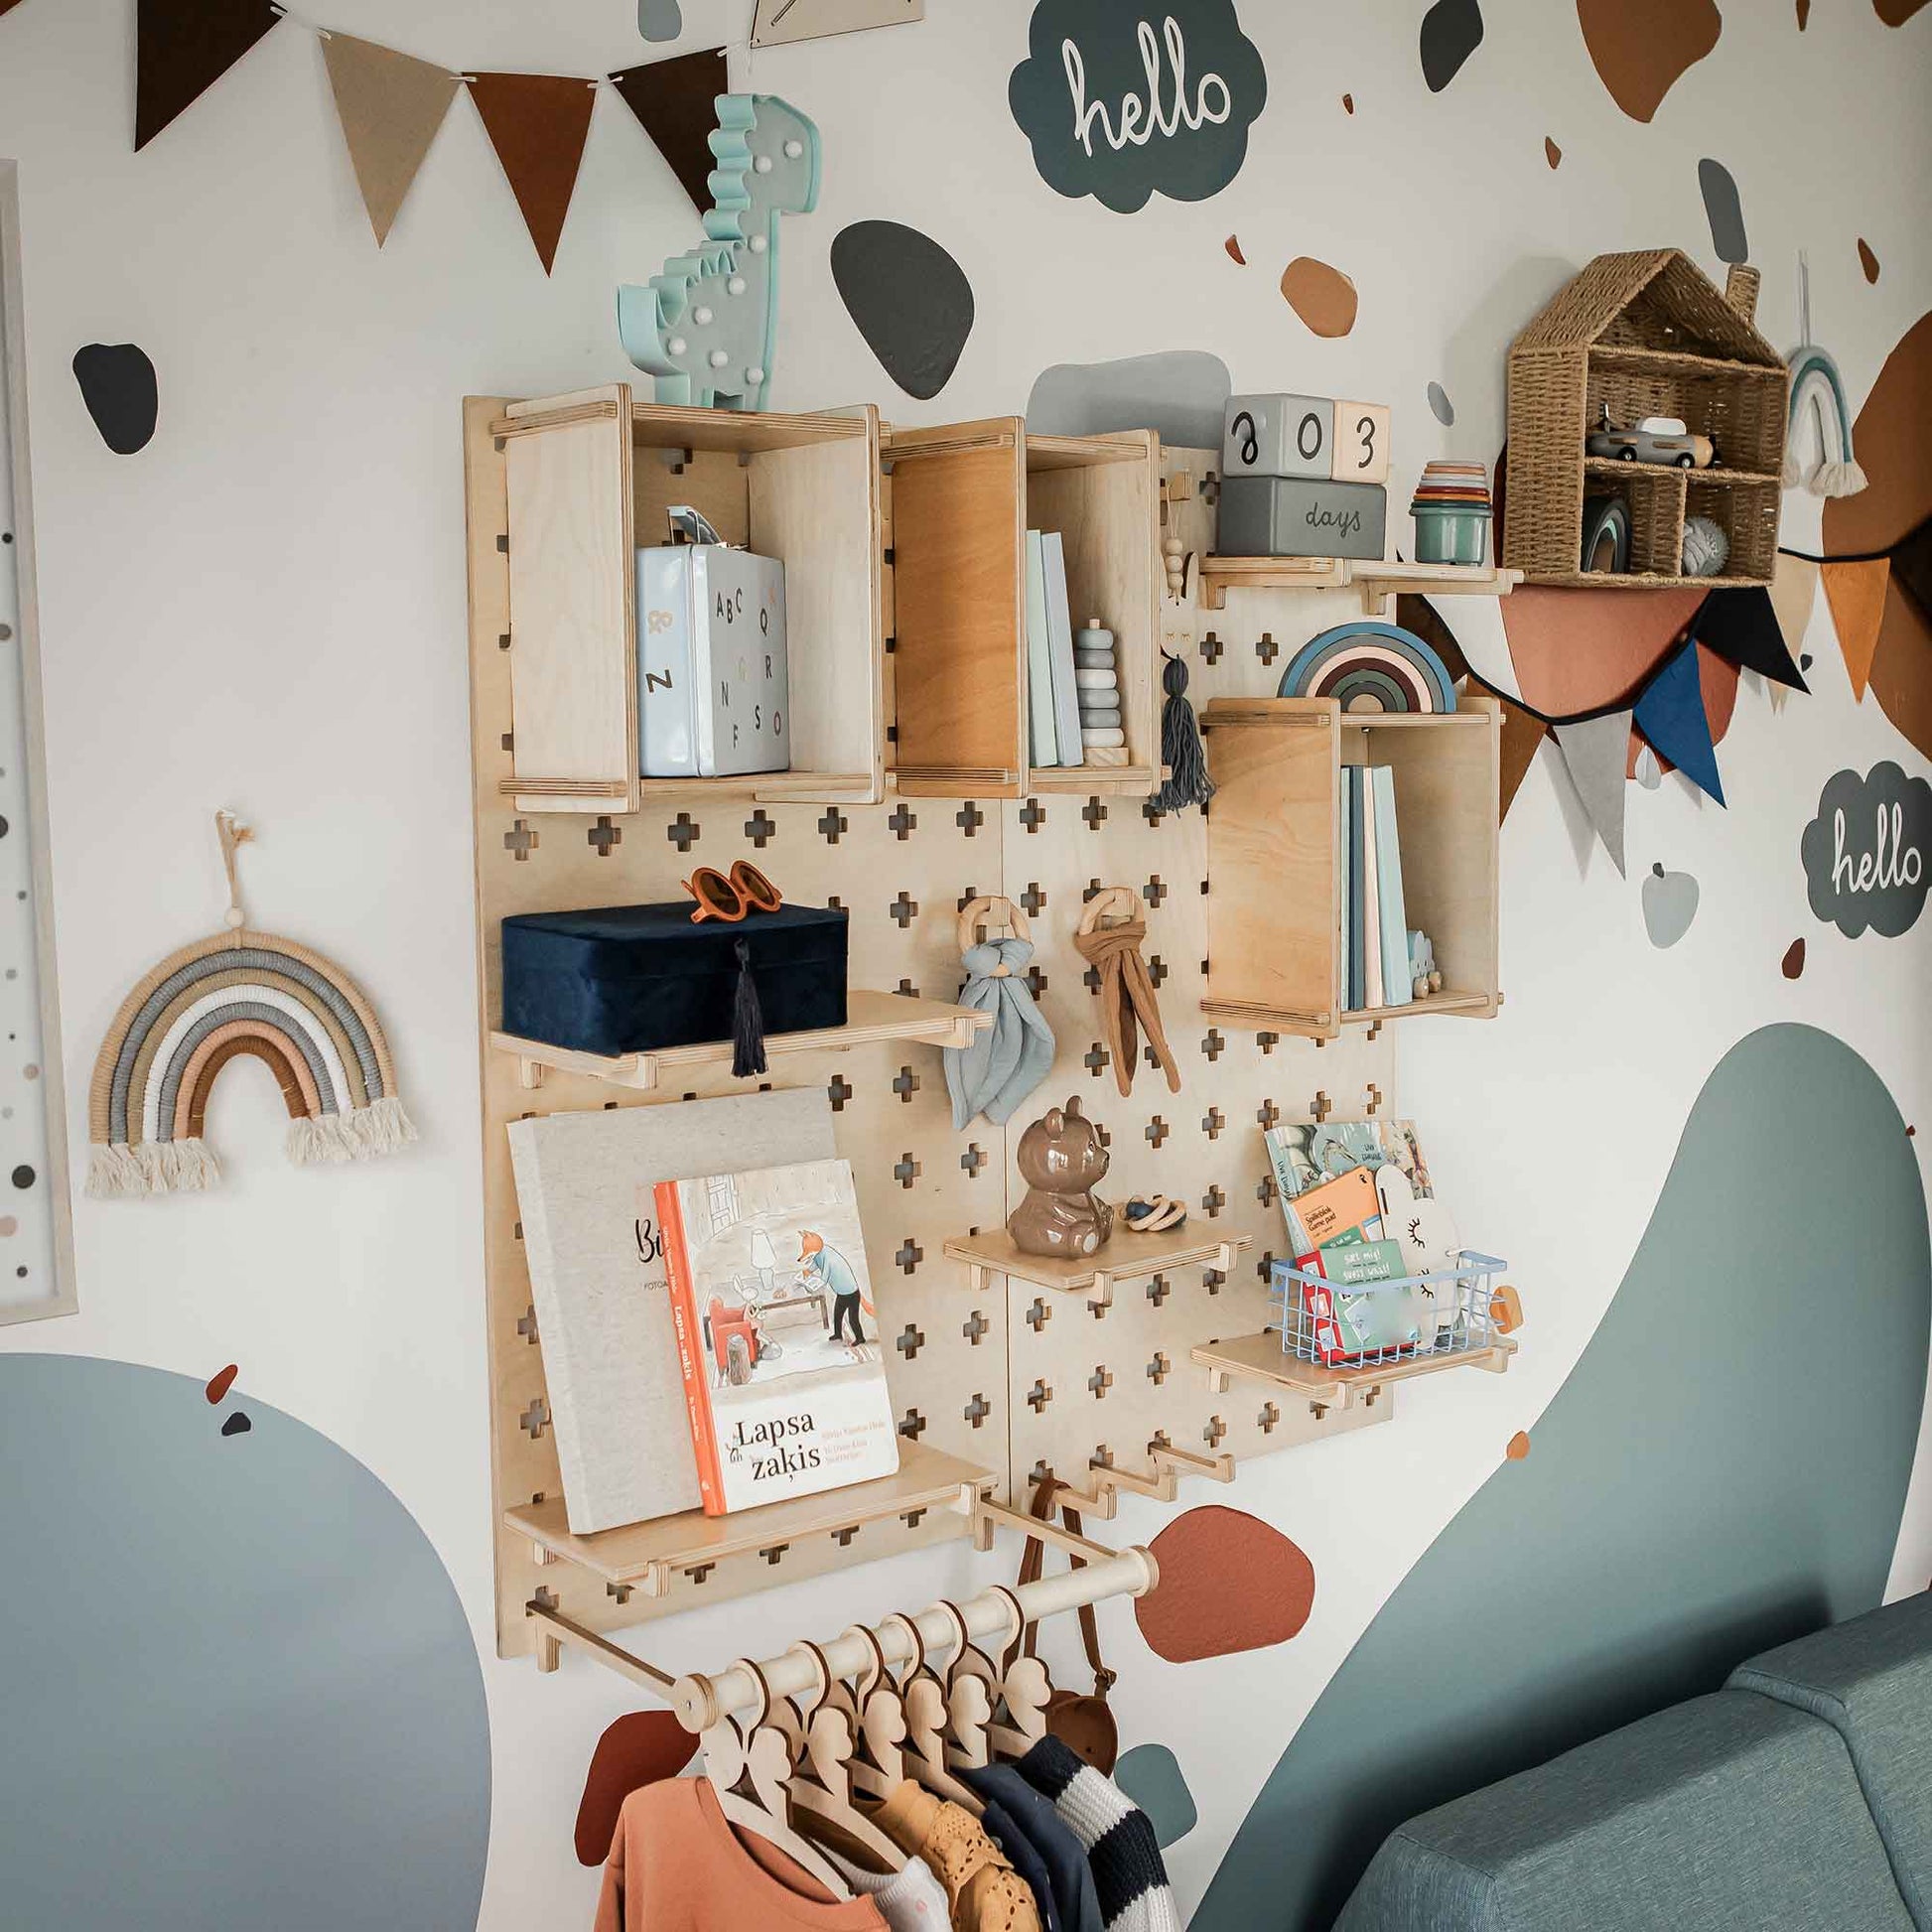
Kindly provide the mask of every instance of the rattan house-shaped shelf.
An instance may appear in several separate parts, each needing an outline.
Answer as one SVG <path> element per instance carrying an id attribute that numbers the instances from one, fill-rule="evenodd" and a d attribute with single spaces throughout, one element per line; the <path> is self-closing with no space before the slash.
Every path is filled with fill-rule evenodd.
<path id="1" fill-rule="evenodd" d="M 1775 563 L 1789 375 L 1783 359 L 1752 326 L 1758 281 L 1755 271 L 1734 266 L 1722 294 L 1681 250 L 1664 249 L 1597 256 L 1517 338 L 1509 356 L 1508 440 L 1503 562 L 1536 583 L 1617 588 L 1768 586 Z M 1611 424 L 1626 429 L 1649 417 L 1673 417 L 1716 445 L 1717 461 L 1705 469 L 1587 454 L 1586 444 L 1606 410 Z M 1628 570 L 1584 570 L 1583 549 L 1587 498 L 1622 496 L 1630 520 Z M 1728 540 L 1728 557 L 1717 576 L 1688 577 L 1681 568 L 1685 520 L 1692 515 L 1713 518 Z"/>

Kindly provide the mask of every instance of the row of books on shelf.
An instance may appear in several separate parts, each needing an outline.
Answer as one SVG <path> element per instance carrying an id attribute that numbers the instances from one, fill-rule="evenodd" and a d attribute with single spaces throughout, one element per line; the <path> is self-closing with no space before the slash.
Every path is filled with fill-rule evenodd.
<path id="1" fill-rule="evenodd" d="M 697 1509 L 714 1516 L 888 1476 L 898 1469 L 898 1450 L 851 1168 L 834 1155 L 829 1100 L 822 1091 L 806 1090 L 514 1121 L 509 1134 L 538 1335 L 570 1528 L 580 1535 Z"/>
<path id="2" fill-rule="evenodd" d="M 1027 540 L 1027 626 L 1031 762 L 1035 768 L 1121 762 L 1113 754 L 1127 743 L 1113 636 L 1095 624 L 1075 634 L 1068 592 L 1063 540 L 1060 532 L 1029 530 Z"/>
<path id="3" fill-rule="evenodd" d="M 1394 769 L 1386 765 L 1343 765 L 1338 772 L 1338 821 L 1341 837 L 1341 979 L 1343 1006 L 1349 1011 L 1411 1004 L 1414 996 L 1411 942 L 1407 926 Z"/>

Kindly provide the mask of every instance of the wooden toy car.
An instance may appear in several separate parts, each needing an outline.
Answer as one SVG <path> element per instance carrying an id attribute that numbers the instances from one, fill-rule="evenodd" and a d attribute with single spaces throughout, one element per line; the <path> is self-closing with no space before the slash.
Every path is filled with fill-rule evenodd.
<path id="1" fill-rule="evenodd" d="M 1601 426 L 1587 438 L 1587 452 L 1590 456 L 1692 469 L 1711 468 L 1721 460 L 1714 442 L 1709 437 L 1689 432 L 1681 418 L 1645 417 L 1632 430 L 1611 426 L 1606 408 Z"/>

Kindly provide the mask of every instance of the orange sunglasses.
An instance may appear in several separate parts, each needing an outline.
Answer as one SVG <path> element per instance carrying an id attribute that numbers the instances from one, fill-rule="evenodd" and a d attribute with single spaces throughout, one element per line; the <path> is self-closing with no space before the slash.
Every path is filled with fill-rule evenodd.
<path id="1" fill-rule="evenodd" d="M 728 876 L 711 867 L 701 867 L 682 885 L 698 903 L 691 916 L 693 924 L 712 919 L 733 923 L 743 921 L 752 911 L 774 912 L 783 904 L 779 892 L 758 868 L 744 860 L 734 863 Z"/>

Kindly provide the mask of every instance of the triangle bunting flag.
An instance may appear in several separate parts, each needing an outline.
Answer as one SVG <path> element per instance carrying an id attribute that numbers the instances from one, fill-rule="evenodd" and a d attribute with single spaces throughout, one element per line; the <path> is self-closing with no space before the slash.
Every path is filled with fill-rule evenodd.
<path id="1" fill-rule="evenodd" d="M 1626 876 L 1624 843 L 1626 771 L 1629 752 L 1631 712 L 1622 711 L 1558 727 L 1554 734 L 1581 802 L 1619 873 Z"/>
<path id="2" fill-rule="evenodd" d="M 1863 701 L 1881 629 L 1890 571 L 1888 558 L 1852 562 L 1825 562 L 1820 572 L 1856 699 Z"/>
<path id="3" fill-rule="evenodd" d="M 611 74 L 613 83 L 684 188 L 700 214 L 713 206 L 708 177 L 717 163 L 708 139 L 717 124 L 716 97 L 728 91 L 726 53 L 722 48 L 636 66 Z"/>
<path id="4" fill-rule="evenodd" d="M 1661 667 L 1637 701 L 1634 712 L 1635 726 L 1662 759 L 1668 760 L 1722 806 L 1725 802 L 1709 721 L 1706 711 L 1695 640 L 1688 640 Z"/>
<path id="5" fill-rule="evenodd" d="M 458 77 L 442 68 L 341 32 L 332 32 L 321 43 L 344 136 L 378 246 L 384 243 L 460 83 Z"/>
<path id="6" fill-rule="evenodd" d="M 1785 640 L 1771 591 L 1758 587 L 1712 592 L 1703 605 L 1693 625 L 1694 638 L 1733 664 L 1754 671 L 1773 682 L 1808 692 L 1808 687 Z"/>
<path id="7" fill-rule="evenodd" d="M 278 24 L 281 17 L 266 0 L 138 0 L 135 149 L 140 151 Z"/>
<path id="8" fill-rule="evenodd" d="M 595 100 L 595 84 L 581 78 L 500 72 L 476 74 L 470 83 L 473 97 L 515 196 L 546 273 L 552 268 L 585 148 Z"/>
<path id="9" fill-rule="evenodd" d="M 1505 819 L 1548 732 L 1548 727 L 1521 708 L 1502 698 L 1502 715 L 1500 756 L 1499 824 Z"/>

